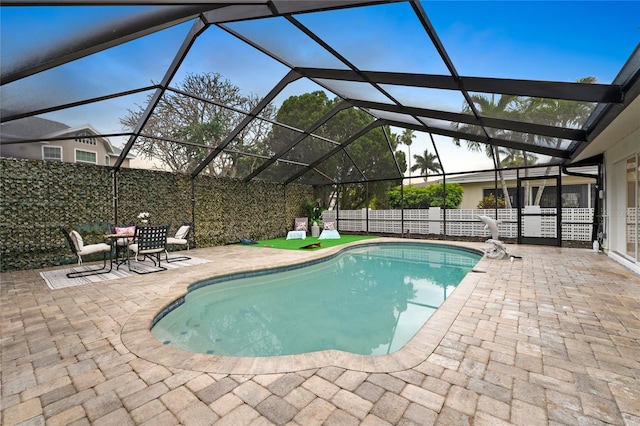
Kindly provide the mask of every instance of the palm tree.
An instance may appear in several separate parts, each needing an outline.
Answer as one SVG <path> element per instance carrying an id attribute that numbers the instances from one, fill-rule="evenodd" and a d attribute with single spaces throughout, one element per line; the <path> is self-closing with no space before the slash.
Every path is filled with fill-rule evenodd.
<path id="1" fill-rule="evenodd" d="M 537 156 L 533 154 L 526 152 L 522 150 L 502 147 L 498 149 L 503 156 L 499 165 L 504 168 L 517 167 L 526 167 L 535 164 L 537 160 Z"/>
<path id="2" fill-rule="evenodd" d="M 537 156 L 522 150 L 501 147 L 498 151 L 505 156 L 501 159 L 500 166 L 502 168 L 525 167 L 525 177 L 527 177 L 529 169 L 527 167 L 536 163 L 537 159 Z M 529 205 L 530 199 L 530 184 L 529 180 L 525 180 L 524 201 L 524 206 Z"/>
<path id="3" fill-rule="evenodd" d="M 586 102 L 541 98 L 529 98 L 525 104 L 523 109 L 525 114 L 530 115 L 537 122 L 554 126 L 572 128 L 580 128 L 592 112 L 594 108 L 594 104 Z M 559 138 L 543 137 L 539 139 L 552 147 L 559 149 L 564 139 Z M 534 204 L 539 205 L 545 187 L 546 181 L 543 180 L 542 184 L 538 188 Z M 598 81 L 595 77 L 589 76 L 577 80 L 577 83 L 588 84 L 593 84 Z M 547 176 L 551 172 L 551 167 L 547 167 L 544 175 Z"/>
<path id="4" fill-rule="evenodd" d="M 514 115 L 519 114 L 520 102 L 518 97 L 513 95 L 501 95 L 497 102 L 493 93 L 490 98 L 484 95 L 472 94 L 471 98 L 481 115 L 500 118 L 513 117 Z M 499 147 L 494 145 L 473 141 L 467 140 L 467 149 L 478 152 L 484 149 L 485 153 L 488 157 L 494 157 L 502 188 L 506 209 L 512 208 L 507 186 L 502 171 L 498 166 L 501 164 Z M 475 126 L 457 123 L 454 123 L 453 128 L 459 131 L 475 135 L 484 135 L 484 129 L 479 126 Z M 502 130 L 497 130 L 491 137 L 498 138 L 505 135 L 508 131 Z M 463 109 L 463 113 L 472 113 L 471 109 L 467 104 Z M 461 142 L 459 138 L 454 138 L 453 143 L 460 147 Z"/>
<path id="5" fill-rule="evenodd" d="M 411 156 L 410 147 L 412 144 L 412 139 L 416 137 L 415 136 L 414 131 L 409 129 L 405 129 L 402 134 L 399 140 L 408 147 L 408 160 L 409 177 L 410 179 L 411 175 L 410 172 L 413 170 L 411 166 Z"/>
<path id="6" fill-rule="evenodd" d="M 438 160 L 436 155 L 428 152 L 428 149 L 425 149 L 424 156 L 418 155 L 414 155 L 415 163 L 411 168 L 411 171 L 421 170 L 419 171 L 425 176 L 424 179 L 426 182 L 430 170 L 435 173 L 439 173 L 443 170 Z"/>

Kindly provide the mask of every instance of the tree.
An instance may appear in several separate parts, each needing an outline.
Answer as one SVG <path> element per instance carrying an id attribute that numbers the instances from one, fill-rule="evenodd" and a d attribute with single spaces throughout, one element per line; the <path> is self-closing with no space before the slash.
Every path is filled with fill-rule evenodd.
<path id="1" fill-rule="evenodd" d="M 471 98 L 482 116 L 511 119 L 559 127 L 580 128 L 593 110 L 594 106 L 592 103 L 558 99 L 523 97 L 511 95 L 501 95 L 497 102 L 493 94 L 490 99 L 486 96 L 473 94 Z M 534 145 L 544 144 L 559 149 L 563 143 L 564 139 L 528 134 L 523 134 L 504 129 L 492 131 L 491 138 L 512 139 L 518 136 L 523 142 Z M 489 157 L 493 157 L 500 179 L 506 207 L 512 208 L 501 166 L 519 167 L 519 164 L 501 161 L 501 156 L 506 153 L 509 158 L 509 150 L 488 144 L 484 144 L 485 152 Z M 480 126 L 461 124 L 454 124 L 453 128 L 460 131 L 475 135 L 484 135 L 486 129 Z M 545 185 L 544 180 L 538 189 L 533 205 L 539 205 Z M 473 141 L 467 141 L 467 148 L 473 151 L 480 151 L 482 143 Z M 535 162 L 531 154 L 522 153 L 522 165 L 526 167 L 530 161 Z M 596 82 L 595 76 L 578 79 L 576 83 L 591 84 Z M 465 105 L 462 112 L 469 113 L 473 112 L 469 106 Z M 550 173 L 552 167 L 546 167 L 545 176 Z M 453 142 L 460 147 L 460 139 L 456 138 Z M 527 168 L 524 175 L 528 174 Z"/>
<path id="2" fill-rule="evenodd" d="M 484 95 L 472 94 L 470 96 L 480 113 L 485 116 L 500 118 L 508 118 L 517 115 L 520 107 L 518 97 L 511 95 L 501 95 L 497 102 L 492 94 L 490 99 Z M 505 201 L 507 208 L 511 208 L 511 204 L 505 179 L 501 169 L 497 167 L 501 164 L 499 147 L 495 145 L 485 144 L 475 141 L 467 140 L 467 149 L 478 152 L 484 148 L 485 154 L 489 157 L 494 159 L 494 163 L 497 168 Z M 479 126 L 470 125 L 455 123 L 453 126 L 456 130 L 474 135 L 484 135 L 484 128 Z M 498 138 L 505 135 L 508 131 L 504 130 L 497 130 L 493 137 Z M 463 112 L 466 113 L 472 113 L 471 109 L 466 103 Z M 453 141 L 457 146 L 461 146 L 461 140 L 456 137 Z"/>
<path id="3" fill-rule="evenodd" d="M 256 95 L 245 96 L 240 93 L 240 89 L 228 80 L 224 80 L 220 74 L 206 73 L 202 74 L 188 74 L 183 81 L 176 86 L 177 91 L 166 91 L 154 110 L 132 149 L 133 153 L 149 159 L 157 159 L 171 171 L 188 173 L 194 170 L 209 154 L 246 116 L 241 111 L 249 111 L 260 101 Z M 250 125 L 243 129 L 229 146 L 229 150 L 221 152 L 216 159 L 207 166 L 205 172 L 214 175 L 235 177 L 242 167 L 244 173 L 256 165 L 256 157 L 245 157 L 240 153 L 265 154 L 264 140 L 272 124 L 262 120 L 253 120 Z M 137 106 L 136 110 L 129 110 L 126 116 L 120 119 L 121 124 L 132 131 L 137 125 L 147 106 Z M 261 116 L 271 120 L 274 114 L 274 107 L 270 105 L 261 112 Z M 206 102 L 197 98 L 207 99 L 212 102 Z M 153 95 L 149 95 L 146 101 L 150 101 Z"/>
<path id="4" fill-rule="evenodd" d="M 390 207 L 394 209 L 425 209 L 431 207 L 441 207 L 446 206 L 447 209 L 455 209 L 459 208 L 464 192 L 463 188 L 460 184 L 455 183 L 451 184 L 435 184 L 424 187 L 407 186 L 405 187 L 398 186 L 389 191 L 388 195 Z"/>
<path id="5" fill-rule="evenodd" d="M 439 173 L 443 170 L 438 160 L 436 155 L 428 152 L 426 148 L 423 156 L 415 154 L 413 158 L 417 161 L 411 168 L 412 171 L 420 170 L 421 174 L 425 175 L 424 179 L 426 183 L 427 177 L 430 171 L 434 173 Z"/>
<path id="6" fill-rule="evenodd" d="M 363 174 L 366 179 L 397 178 L 399 173 L 404 173 L 403 164 L 403 157 L 397 152 L 398 138 L 391 136 L 388 142 L 385 134 L 391 133 L 388 127 L 376 127 L 346 147 L 345 152 L 339 151 L 308 172 L 306 176 L 319 176 L 323 179 L 338 182 L 354 182 L 362 180 Z M 309 165 L 335 149 L 336 145 L 332 142 L 343 142 L 369 124 L 373 122 L 373 117 L 358 108 L 349 108 L 341 111 L 312 133 L 318 137 L 308 136 L 286 153 L 285 159 Z M 326 114 L 340 102 L 339 98 L 329 99 L 324 91 L 315 91 L 298 96 L 293 96 L 285 100 L 277 113 L 276 121 L 303 131 Z M 370 185 L 358 184 L 343 184 L 340 191 L 340 207 L 345 208 L 356 208 L 369 207 L 375 202 L 384 204 L 384 199 L 389 186 L 394 183 L 383 182 Z M 299 134 L 286 127 L 275 126 L 269 138 L 270 151 L 276 153 L 290 146 L 292 140 Z M 294 174 L 301 166 L 275 163 L 264 172 L 271 176 L 289 176 Z M 327 205 L 329 200 L 324 198 L 323 206 Z"/>
<path id="7" fill-rule="evenodd" d="M 572 128 L 577 128 L 581 127 L 590 115 L 594 108 L 593 103 L 559 99 L 537 98 L 528 98 L 523 101 L 524 105 L 523 109 L 525 114 L 534 118 L 540 123 L 554 126 Z M 562 138 L 544 137 L 540 137 L 540 142 L 544 143 L 559 150 L 564 140 Z M 538 188 L 535 200 L 533 205 L 539 205 L 547 182 L 543 180 L 542 184 Z M 589 76 L 577 80 L 577 83 L 588 84 L 593 84 L 598 81 L 595 77 Z M 547 166 L 544 175 L 548 176 L 552 168 Z"/>
<path id="8" fill-rule="evenodd" d="M 502 147 L 498 149 L 502 156 L 500 164 L 501 168 L 514 168 L 521 167 L 535 164 L 537 160 L 537 156 L 533 154 L 518 149 L 506 148 Z"/>
<path id="9" fill-rule="evenodd" d="M 407 146 L 408 148 L 408 161 L 409 165 L 408 167 L 410 172 L 414 170 L 411 167 L 411 153 L 410 148 L 412 144 L 413 138 L 415 138 L 415 136 L 414 131 L 409 129 L 405 129 L 400 137 L 400 142 Z M 409 172 L 409 177 L 411 177 L 411 175 Z"/>

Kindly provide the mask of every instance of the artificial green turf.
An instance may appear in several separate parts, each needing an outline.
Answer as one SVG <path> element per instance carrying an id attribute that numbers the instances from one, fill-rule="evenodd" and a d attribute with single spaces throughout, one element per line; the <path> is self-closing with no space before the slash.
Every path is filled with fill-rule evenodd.
<path id="1" fill-rule="evenodd" d="M 285 237 L 267 240 L 259 240 L 258 244 L 248 245 L 250 247 L 265 247 L 294 250 L 299 250 L 301 247 L 312 244 L 320 244 L 320 248 L 326 248 L 357 241 L 375 238 L 374 236 L 354 235 L 341 235 L 341 239 L 326 239 L 320 240 L 316 237 L 311 237 L 309 236 L 305 239 L 286 240 Z M 318 250 L 319 248 L 315 248 L 312 250 Z"/>

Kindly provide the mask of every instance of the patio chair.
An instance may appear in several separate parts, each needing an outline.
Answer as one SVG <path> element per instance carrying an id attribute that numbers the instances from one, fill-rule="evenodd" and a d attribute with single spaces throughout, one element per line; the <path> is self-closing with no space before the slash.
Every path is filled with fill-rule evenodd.
<path id="1" fill-rule="evenodd" d="M 166 268 L 161 266 L 161 253 L 166 251 L 167 243 L 167 234 L 169 225 L 161 225 L 159 226 L 142 226 L 136 227 L 136 231 L 133 243 L 128 246 L 130 251 L 135 253 L 135 260 L 139 262 L 139 256 L 142 255 L 144 259 L 148 258 L 161 270 L 166 270 Z M 128 258 L 128 265 L 130 270 L 139 274 L 158 272 L 157 270 L 146 272 L 137 271 L 131 268 L 130 257 Z"/>
<path id="2" fill-rule="evenodd" d="M 101 268 L 94 269 L 88 268 L 82 271 L 73 271 L 66 274 L 67 278 L 76 278 L 85 276 L 102 274 L 111 272 L 112 268 L 112 264 L 110 260 L 108 270 L 107 268 L 107 254 L 111 254 L 111 246 L 105 243 L 101 243 L 85 245 L 82 237 L 76 230 L 68 231 L 63 227 L 59 227 L 65 237 L 72 251 L 78 258 L 78 265 L 83 265 L 83 256 L 87 256 L 96 253 L 103 253 L 103 264 Z"/>
<path id="3" fill-rule="evenodd" d="M 296 218 L 294 222 L 294 229 L 288 232 L 286 238 L 287 240 L 292 239 L 305 239 L 309 228 L 308 223 L 308 217 L 302 217 L 300 218 Z"/>
<path id="4" fill-rule="evenodd" d="M 186 246 L 186 249 L 189 250 L 189 236 L 191 232 L 193 225 L 192 223 L 185 223 L 180 226 L 173 237 L 167 237 L 167 246 Z M 183 256 L 175 257 L 171 259 L 168 258 L 168 252 L 169 251 L 165 250 L 166 262 L 169 262 L 187 260 L 192 259 L 187 256 Z"/>

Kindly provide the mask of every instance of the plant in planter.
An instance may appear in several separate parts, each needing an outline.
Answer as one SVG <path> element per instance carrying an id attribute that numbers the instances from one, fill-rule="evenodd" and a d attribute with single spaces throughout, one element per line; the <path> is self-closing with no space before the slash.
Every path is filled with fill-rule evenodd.
<path id="1" fill-rule="evenodd" d="M 320 226 L 322 219 L 322 213 L 324 210 L 320 205 L 320 200 L 319 198 L 315 200 L 307 199 L 305 202 L 305 207 L 307 214 L 309 220 L 310 226 Z"/>

